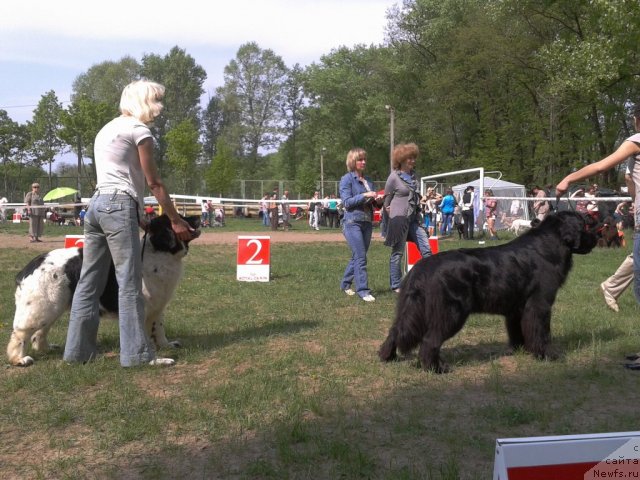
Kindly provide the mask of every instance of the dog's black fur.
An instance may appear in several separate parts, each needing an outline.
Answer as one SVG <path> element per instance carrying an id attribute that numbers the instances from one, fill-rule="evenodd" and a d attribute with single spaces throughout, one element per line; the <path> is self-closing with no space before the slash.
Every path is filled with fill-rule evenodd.
<path id="1" fill-rule="evenodd" d="M 593 232 L 587 230 L 584 218 L 579 214 L 570 211 L 549 215 L 542 223 L 509 243 L 494 247 L 451 250 L 420 260 L 405 277 L 398 297 L 395 321 L 378 353 L 382 362 L 396 359 L 396 348 L 405 355 L 420 344 L 419 356 L 423 368 L 440 373 L 448 372 L 448 367 L 440 357 L 440 350 L 443 343 L 460 331 L 471 313 L 504 314 L 510 345 L 515 349 L 522 347 L 540 359 L 549 355 L 551 309 L 558 290 L 565 280 L 572 266 L 572 254 L 587 254 L 596 246 L 596 238 Z"/>

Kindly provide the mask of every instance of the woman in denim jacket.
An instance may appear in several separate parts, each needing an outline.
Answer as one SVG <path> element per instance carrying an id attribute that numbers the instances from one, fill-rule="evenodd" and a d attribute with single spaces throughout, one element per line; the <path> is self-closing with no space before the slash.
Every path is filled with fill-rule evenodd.
<path id="1" fill-rule="evenodd" d="M 341 179 L 339 188 L 341 201 L 344 207 L 343 233 L 352 252 L 352 256 L 345 270 L 341 284 L 341 288 L 349 297 L 357 293 L 366 303 L 375 301 L 368 286 L 367 267 L 366 255 L 371 241 L 373 210 L 374 204 L 381 206 L 383 196 L 376 193 L 372 181 L 364 176 L 364 172 L 366 165 L 366 151 L 360 148 L 353 148 L 347 155 L 346 164 L 348 171 Z M 355 291 L 350 287 L 355 279 Z"/>

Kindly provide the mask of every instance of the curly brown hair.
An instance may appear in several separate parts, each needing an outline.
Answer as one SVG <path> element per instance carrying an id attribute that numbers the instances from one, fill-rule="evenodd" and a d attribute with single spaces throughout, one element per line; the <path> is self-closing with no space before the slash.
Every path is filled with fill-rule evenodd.
<path id="1" fill-rule="evenodd" d="M 417 158 L 419 154 L 418 146 L 414 143 L 410 143 L 406 144 L 399 144 L 394 147 L 392 155 L 392 169 L 399 169 L 402 163 L 406 160 L 410 158 Z"/>

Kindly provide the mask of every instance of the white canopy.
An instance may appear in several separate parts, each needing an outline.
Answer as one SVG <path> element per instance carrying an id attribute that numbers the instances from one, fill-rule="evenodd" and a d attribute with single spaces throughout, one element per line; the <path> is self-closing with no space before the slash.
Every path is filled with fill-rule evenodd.
<path id="1" fill-rule="evenodd" d="M 507 198 L 498 200 L 498 211 L 506 214 L 505 216 L 529 219 L 529 212 L 527 206 L 527 202 L 519 199 L 527 196 L 526 188 L 522 185 L 486 176 L 484 178 L 484 189 L 491 189 L 495 197 L 513 197 L 513 201 Z M 455 195 L 459 200 L 468 186 L 473 186 L 475 195 L 474 208 L 477 217 L 479 212 L 481 212 L 480 199 L 485 193 L 479 191 L 480 185 L 480 178 L 473 181 L 451 187 Z"/>

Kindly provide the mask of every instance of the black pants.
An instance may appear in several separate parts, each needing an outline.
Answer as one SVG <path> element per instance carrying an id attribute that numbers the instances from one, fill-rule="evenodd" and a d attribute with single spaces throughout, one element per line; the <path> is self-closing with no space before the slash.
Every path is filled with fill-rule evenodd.
<path id="1" fill-rule="evenodd" d="M 462 214 L 464 222 L 463 229 L 463 235 L 464 239 L 473 239 L 474 235 L 474 212 L 472 208 L 468 210 L 462 210 Z"/>

